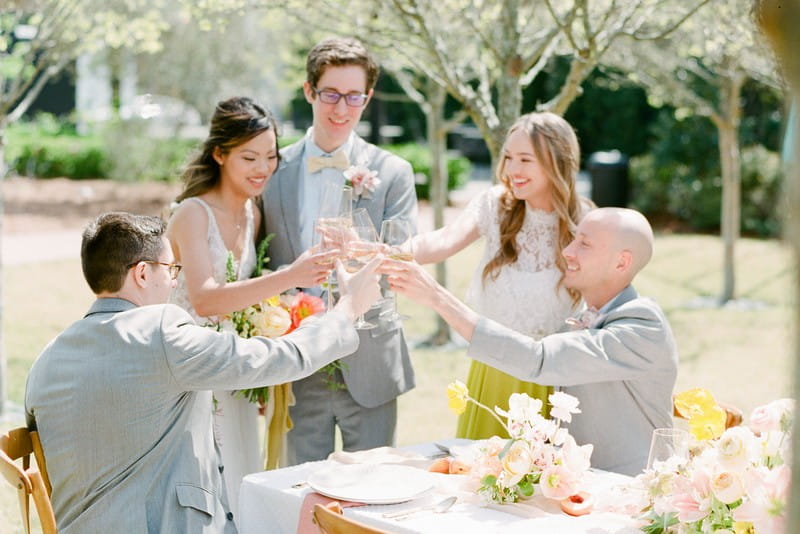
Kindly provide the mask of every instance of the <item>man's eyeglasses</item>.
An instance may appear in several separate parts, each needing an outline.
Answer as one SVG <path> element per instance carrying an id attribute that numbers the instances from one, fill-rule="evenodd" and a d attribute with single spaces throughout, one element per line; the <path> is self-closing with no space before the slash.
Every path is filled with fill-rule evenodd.
<path id="1" fill-rule="evenodd" d="M 127 268 L 129 269 L 140 263 L 154 264 L 161 265 L 167 267 L 171 279 L 175 280 L 179 274 L 182 269 L 182 265 L 177 263 L 167 263 L 150 260 L 141 260 L 128 265 Z"/>
<path id="2" fill-rule="evenodd" d="M 345 99 L 345 103 L 351 107 L 360 107 L 364 106 L 369 95 L 364 93 L 350 93 L 344 94 L 329 90 L 320 90 L 312 87 L 312 91 L 317 94 L 322 102 L 328 104 L 337 104 L 343 96 Z"/>

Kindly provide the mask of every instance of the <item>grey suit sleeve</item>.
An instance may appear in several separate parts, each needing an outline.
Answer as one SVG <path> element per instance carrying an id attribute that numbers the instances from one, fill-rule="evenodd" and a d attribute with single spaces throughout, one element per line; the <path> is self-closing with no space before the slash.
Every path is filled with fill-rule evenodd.
<path id="1" fill-rule="evenodd" d="M 645 373 L 668 371 L 674 350 L 671 332 L 660 315 L 653 310 L 639 308 L 622 317 L 611 319 L 601 329 L 587 329 L 553 334 L 538 341 L 513 331 L 485 318 L 481 318 L 475 329 L 467 355 L 523 380 L 549 385 L 563 386 L 635 379 Z"/>
<path id="2" fill-rule="evenodd" d="M 383 172 L 387 172 L 392 176 L 387 176 L 390 185 L 386 194 L 383 219 L 398 218 L 408 220 L 412 225 L 415 234 L 417 229 L 418 210 L 413 170 L 408 162 L 396 156 L 392 156 L 390 161 L 383 168 Z"/>
<path id="3" fill-rule="evenodd" d="M 299 328 L 287 335 L 274 339 L 259 337 L 245 339 L 228 332 L 216 332 L 209 328 L 197 326 L 183 310 L 174 306 L 165 306 L 161 321 L 162 345 L 167 365 L 175 382 L 186 390 L 226 389 L 230 390 L 274 385 L 306 377 L 328 363 L 351 353 L 357 349 L 359 341 L 356 331 L 347 317 L 336 311 L 306 319 Z"/>

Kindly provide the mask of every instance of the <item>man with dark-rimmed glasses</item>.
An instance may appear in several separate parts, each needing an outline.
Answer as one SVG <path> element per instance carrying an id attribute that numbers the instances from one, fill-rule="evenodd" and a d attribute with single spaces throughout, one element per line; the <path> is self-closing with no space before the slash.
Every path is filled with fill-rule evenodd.
<path id="1" fill-rule="evenodd" d="M 52 489 L 52 502 L 59 533 L 139 532 L 236 533 L 212 433 L 212 390 L 233 390 L 279 384 L 308 375 L 335 359 L 355 351 L 359 341 L 352 321 L 380 296 L 375 269 L 378 259 L 351 277 L 340 267 L 344 294 L 333 311 L 304 321 L 295 331 L 278 339 L 255 337 L 248 339 L 196 325 L 188 313 L 174 304 L 165 304 L 181 266 L 175 263 L 170 244 L 164 236 L 165 223 L 159 218 L 116 212 L 101 215 L 88 226 L 82 236 L 81 257 L 84 277 L 97 298 L 87 314 L 54 339 L 35 361 L 28 376 L 25 403 L 28 426 L 39 431 Z"/>
<path id="2" fill-rule="evenodd" d="M 394 218 L 407 220 L 416 229 L 417 209 L 413 170 L 408 162 L 363 140 L 354 131 L 373 94 L 379 68 L 360 41 L 348 38 L 333 38 L 321 41 L 310 50 L 306 63 L 307 76 L 302 92 L 312 109 L 313 123 L 304 138 L 281 151 L 282 161 L 263 194 L 265 232 L 276 234 L 270 245 L 271 269 L 289 264 L 312 245 L 314 224 L 320 212 L 322 192 L 326 183 L 343 186 L 353 170 L 377 172 L 377 180 L 355 186 L 353 207 L 366 209 L 375 228 L 379 231 L 383 220 Z M 323 459 L 334 449 L 335 427 L 340 427 L 344 450 L 361 450 L 394 443 L 397 414 L 397 397 L 414 387 L 414 375 L 400 321 L 391 319 L 380 308 L 370 310 L 364 319 L 377 327 L 359 331 L 359 350 L 343 359 L 344 367 L 336 372 L 335 381 L 345 387 L 333 390 L 321 372 L 292 384 L 297 404 L 289 409 L 294 426 L 288 435 L 288 459 L 290 464 Z"/>

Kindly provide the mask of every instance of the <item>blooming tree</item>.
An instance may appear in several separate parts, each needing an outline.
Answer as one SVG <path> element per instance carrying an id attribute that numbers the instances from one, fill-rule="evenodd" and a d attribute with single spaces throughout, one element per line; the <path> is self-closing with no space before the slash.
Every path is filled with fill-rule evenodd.
<path id="1" fill-rule="evenodd" d="M 677 108 L 679 114 L 706 116 L 715 126 L 719 134 L 718 144 L 722 174 L 722 195 L 721 232 L 724 244 L 724 284 L 720 297 L 721 304 L 735 297 L 735 276 L 734 249 L 741 225 L 740 206 L 741 169 L 738 134 L 742 105 L 741 90 L 747 79 L 754 79 L 774 87 L 779 85 L 777 71 L 762 43 L 757 29 L 749 14 L 750 0 L 712 0 L 667 38 L 628 47 L 619 47 L 607 57 L 607 61 L 628 71 L 632 80 L 645 87 L 652 102 L 657 105 L 667 103 Z"/>

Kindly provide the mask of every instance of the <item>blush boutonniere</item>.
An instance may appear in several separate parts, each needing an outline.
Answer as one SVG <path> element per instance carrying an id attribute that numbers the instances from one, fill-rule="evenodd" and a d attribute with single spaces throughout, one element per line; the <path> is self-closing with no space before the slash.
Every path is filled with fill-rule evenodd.
<path id="1" fill-rule="evenodd" d="M 350 185 L 353 189 L 354 194 L 356 198 L 362 197 L 369 198 L 369 196 L 382 181 L 379 179 L 377 170 L 371 170 L 366 166 L 366 162 L 360 162 L 355 165 L 352 165 L 343 172 L 347 185 Z"/>

